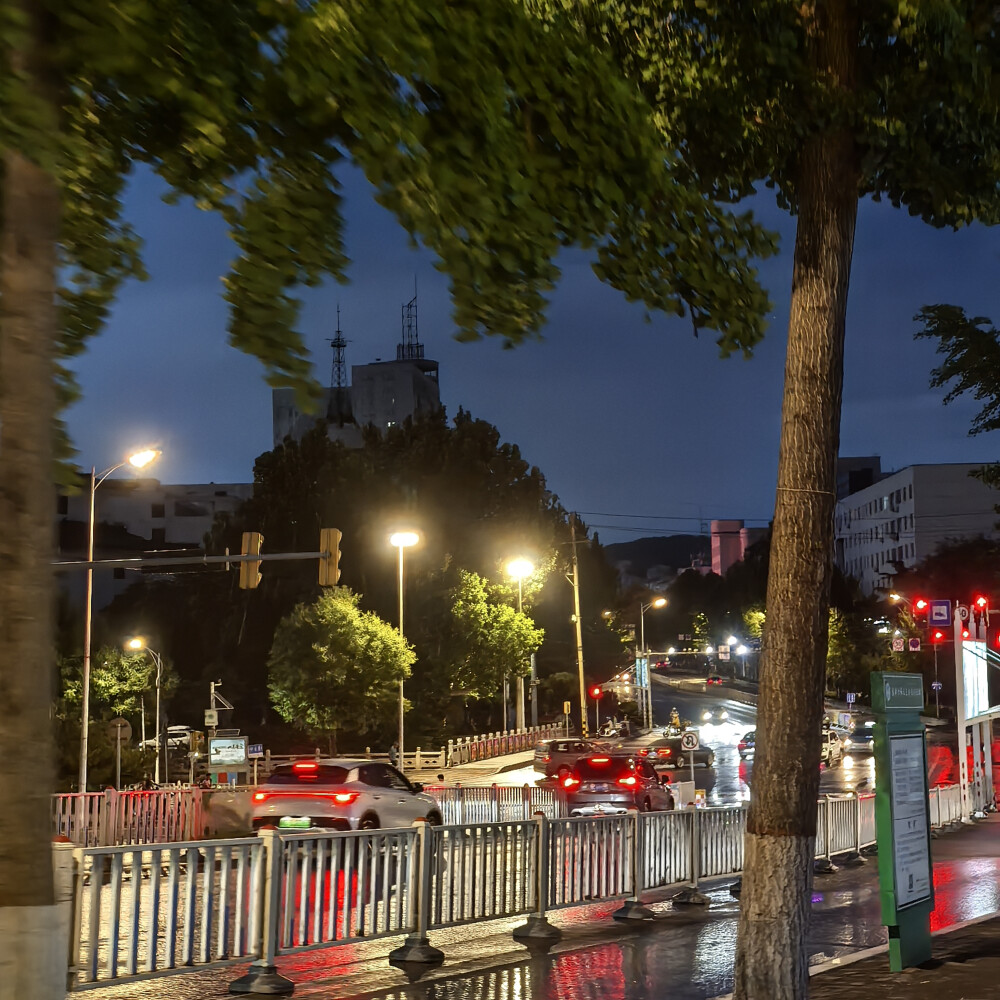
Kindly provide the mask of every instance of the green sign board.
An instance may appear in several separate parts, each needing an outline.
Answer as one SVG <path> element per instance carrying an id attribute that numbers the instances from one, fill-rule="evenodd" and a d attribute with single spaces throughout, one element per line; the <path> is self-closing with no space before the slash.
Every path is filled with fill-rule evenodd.
<path id="1" fill-rule="evenodd" d="M 875 738 L 876 789 L 875 808 L 882 918 L 889 931 L 890 970 L 895 971 L 927 961 L 931 956 L 930 914 L 934 907 L 925 739 L 920 713 L 924 705 L 922 675 L 887 673 L 871 674 L 872 704 L 876 715 Z"/>

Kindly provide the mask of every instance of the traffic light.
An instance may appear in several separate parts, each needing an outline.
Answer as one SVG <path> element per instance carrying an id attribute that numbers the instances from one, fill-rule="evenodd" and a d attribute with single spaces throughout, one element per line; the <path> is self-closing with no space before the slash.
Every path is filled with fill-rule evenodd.
<path id="1" fill-rule="evenodd" d="M 929 609 L 929 602 L 926 598 L 918 597 L 912 601 L 912 607 L 915 617 L 926 617 Z"/>
<path id="2" fill-rule="evenodd" d="M 946 638 L 945 634 L 941 629 L 935 628 L 930 632 L 930 640 L 932 644 L 939 644 L 944 642 Z"/>
<path id="3" fill-rule="evenodd" d="M 600 700 L 603 696 L 603 690 L 601 686 L 596 685 L 591 688 L 589 693 L 592 699 L 596 700 Z"/>
<path id="4" fill-rule="evenodd" d="M 240 589 L 255 589 L 262 579 L 260 569 L 261 561 L 251 559 L 240 561 L 239 585 Z M 262 534 L 258 532 L 243 532 L 241 550 L 243 556 L 260 556 L 263 540 Z"/>
<path id="5" fill-rule="evenodd" d="M 974 597 L 971 609 L 973 622 L 977 628 L 985 621 L 987 627 L 989 622 L 989 599 L 984 595 L 981 594 Z"/>
<path id="6" fill-rule="evenodd" d="M 319 580 L 320 586 L 336 586 L 341 576 L 339 565 L 341 554 L 339 546 L 342 539 L 342 533 L 339 529 L 331 528 L 323 528 L 320 535 Z"/>

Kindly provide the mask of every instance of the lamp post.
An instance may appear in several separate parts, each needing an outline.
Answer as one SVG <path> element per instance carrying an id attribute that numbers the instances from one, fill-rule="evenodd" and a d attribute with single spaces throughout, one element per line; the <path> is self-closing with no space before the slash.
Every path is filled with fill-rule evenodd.
<path id="1" fill-rule="evenodd" d="M 91 654 L 93 583 L 93 567 L 89 564 L 86 571 L 85 598 L 84 641 L 82 684 L 81 725 L 78 788 L 80 792 L 87 792 L 89 699 Z M 92 563 L 94 559 L 95 513 L 95 496 L 97 488 L 114 472 L 128 465 L 140 470 L 151 463 L 162 453 L 155 449 L 146 449 L 132 454 L 123 461 L 105 470 L 99 476 L 93 466 L 89 478 L 89 501 L 87 563 Z"/>
<path id="2" fill-rule="evenodd" d="M 419 540 L 419 535 L 413 531 L 394 532 L 389 539 L 390 544 L 398 549 L 398 591 L 399 613 L 399 636 L 404 639 L 404 621 L 403 617 L 404 603 L 404 549 L 416 545 Z M 398 756 L 397 765 L 400 771 L 404 772 L 404 681 L 400 676 L 399 685 L 398 724 Z"/>
<path id="3" fill-rule="evenodd" d="M 155 695 L 155 755 L 154 782 L 159 785 L 160 779 L 161 737 L 161 703 L 162 657 L 158 652 L 149 647 L 143 637 L 137 636 L 127 640 L 126 648 L 135 652 L 144 651 L 148 653 L 152 659 L 156 668 Z"/>
<path id="4" fill-rule="evenodd" d="M 651 683 L 651 678 L 644 634 L 644 613 L 651 608 L 660 609 L 667 604 L 666 598 L 660 596 L 647 603 L 640 602 L 640 638 L 642 649 L 642 653 L 645 659 L 646 696 L 643 711 L 646 722 L 646 728 L 652 728 L 653 721 L 652 716 Z M 640 678 L 636 677 L 637 683 Z"/>
<path id="5" fill-rule="evenodd" d="M 530 576 L 534 571 L 534 565 L 528 560 L 522 557 L 511 559 L 507 564 L 506 569 L 509 576 L 517 580 L 518 588 L 518 613 L 522 614 L 522 597 L 523 579 Z M 516 729 L 521 729 L 525 728 L 523 687 L 523 678 L 518 675 L 517 686 Z M 536 694 L 537 680 L 532 674 L 531 683 L 532 717 L 537 719 Z M 507 728 L 508 677 L 504 676 L 504 728 Z"/>

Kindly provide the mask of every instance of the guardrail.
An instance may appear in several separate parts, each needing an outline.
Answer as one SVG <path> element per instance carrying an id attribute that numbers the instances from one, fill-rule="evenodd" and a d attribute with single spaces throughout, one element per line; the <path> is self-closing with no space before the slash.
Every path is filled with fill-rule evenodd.
<path id="1" fill-rule="evenodd" d="M 529 820 L 539 810 L 552 819 L 564 814 L 564 798 L 556 790 L 529 785 L 517 786 L 473 786 L 460 784 L 455 786 L 433 785 L 424 785 L 424 791 L 433 796 L 440 805 L 444 825 L 472 823 L 496 823 L 517 820 Z"/>
<path id="2" fill-rule="evenodd" d="M 407 829 L 341 832 L 287 832 L 265 828 L 259 837 L 222 841 L 195 841 L 159 846 L 75 848 L 73 984 L 96 984 L 178 969 L 251 959 L 253 972 L 240 982 L 252 992 L 263 974 L 274 976 L 275 959 L 281 954 L 375 938 L 407 935 L 405 945 L 392 954 L 399 960 L 427 960 L 429 931 L 465 923 L 527 915 L 530 933 L 559 934 L 546 923 L 548 910 L 626 900 L 625 911 L 639 907 L 643 893 L 698 885 L 699 880 L 741 875 L 747 809 L 741 806 L 600 817 L 550 818 L 543 813 L 499 821 L 467 820 L 434 828 L 421 821 Z M 820 861 L 874 844 L 874 794 L 820 799 L 815 856 Z M 932 828 L 957 819 L 955 788 L 943 787 L 930 792 Z"/>
<path id="3" fill-rule="evenodd" d="M 111 789 L 98 793 L 71 793 L 52 796 L 52 827 L 54 835 L 64 837 L 79 846 L 86 847 L 162 843 L 192 840 L 202 833 L 202 791 L 194 788 L 171 788 L 147 791 L 118 791 Z"/>

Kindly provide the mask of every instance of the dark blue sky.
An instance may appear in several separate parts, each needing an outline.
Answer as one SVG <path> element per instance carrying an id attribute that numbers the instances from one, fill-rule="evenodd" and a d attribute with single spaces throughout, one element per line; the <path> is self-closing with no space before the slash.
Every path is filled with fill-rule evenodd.
<path id="1" fill-rule="evenodd" d="M 460 405 L 492 423 L 542 471 L 567 508 L 586 512 L 589 523 L 640 528 L 641 532 L 599 528 L 603 541 L 698 530 L 700 519 L 732 517 L 765 524 L 773 509 L 794 223 L 762 195 L 756 202 L 764 222 L 781 232 L 783 252 L 761 268 L 775 305 L 767 338 L 752 360 L 720 360 L 712 336 L 692 337 L 689 321 L 654 315 L 653 322 L 594 277 L 583 252 L 564 254 L 562 281 L 552 300 L 544 341 L 505 352 L 497 341 L 461 345 L 453 340 L 446 278 L 435 271 L 430 254 L 410 249 L 404 231 L 372 199 L 365 180 L 351 172 L 344 176 L 350 285 L 308 290 L 301 326 L 314 353 L 318 378 L 328 384 L 336 305 L 340 302 L 348 365 L 393 357 L 400 337 L 400 309 L 418 279 L 420 334 L 428 356 L 439 360 L 442 399 L 452 415 Z M 186 204 L 167 206 L 157 180 L 144 173 L 131 185 L 126 210 L 145 242 L 150 281 L 125 288 L 107 329 L 77 365 L 85 396 L 68 414 L 81 465 L 107 467 L 133 446 L 156 441 L 165 453 L 154 474 L 165 482 L 250 481 L 255 457 L 271 447 L 271 396 L 258 363 L 227 345 L 220 281 L 233 250 L 221 221 Z M 994 440 L 966 436 L 975 403 L 962 401 L 945 408 L 927 380 L 935 361 L 932 343 L 914 341 L 912 315 L 924 303 L 953 302 L 1000 322 L 996 236 L 979 227 L 957 233 L 932 229 L 889 206 L 864 203 L 860 211 L 850 295 L 841 454 L 881 454 L 884 469 L 925 462 L 989 460 L 1000 457 Z M 605 515 L 650 515 L 647 521 Z"/>

